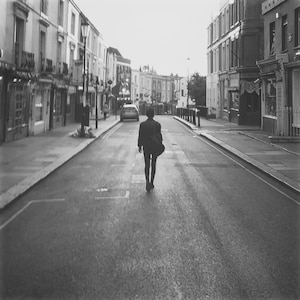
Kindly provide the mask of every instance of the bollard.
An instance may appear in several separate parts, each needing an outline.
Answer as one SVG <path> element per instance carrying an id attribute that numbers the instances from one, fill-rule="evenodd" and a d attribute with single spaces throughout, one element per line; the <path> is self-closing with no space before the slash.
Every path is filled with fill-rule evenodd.
<path id="1" fill-rule="evenodd" d="M 198 122 L 198 127 L 200 127 L 200 111 L 197 112 Z"/>

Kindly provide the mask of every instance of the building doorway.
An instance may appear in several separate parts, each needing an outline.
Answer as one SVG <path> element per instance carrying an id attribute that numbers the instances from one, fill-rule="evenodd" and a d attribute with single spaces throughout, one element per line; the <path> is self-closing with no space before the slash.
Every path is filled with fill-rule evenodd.
<path id="1" fill-rule="evenodd" d="M 250 93 L 246 91 L 241 95 L 240 108 L 240 124 L 243 125 L 256 126 L 260 126 L 261 124 L 261 113 L 260 96 L 255 92 Z"/>

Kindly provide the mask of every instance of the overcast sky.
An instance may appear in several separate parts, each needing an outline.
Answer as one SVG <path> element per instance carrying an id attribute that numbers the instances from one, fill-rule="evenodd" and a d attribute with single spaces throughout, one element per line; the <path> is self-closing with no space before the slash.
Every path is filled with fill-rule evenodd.
<path id="1" fill-rule="evenodd" d="M 103 36 L 106 46 L 111 46 L 116 48 L 121 52 L 122 56 L 131 60 L 131 67 L 136 69 L 140 66 L 149 65 L 155 69 L 159 75 L 164 75 L 177 74 L 183 77 L 198 71 L 201 75 L 206 76 L 206 69 L 207 28 L 212 19 L 213 12 L 216 12 L 219 6 L 219 0 L 96 0 L 75 0 L 75 2 L 82 11 L 100 32 Z"/>

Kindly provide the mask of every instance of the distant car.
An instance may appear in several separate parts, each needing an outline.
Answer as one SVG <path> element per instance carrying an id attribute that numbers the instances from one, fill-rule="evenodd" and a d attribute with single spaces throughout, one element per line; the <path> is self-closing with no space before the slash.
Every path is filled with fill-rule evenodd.
<path id="1" fill-rule="evenodd" d="M 137 119 L 135 120 L 139 121 L 139 112 L 136 106 L 137 105 L 129 104 L 125 104 L 121 110 L 120 115 L 120 121 L 122 121 L 126 119 Z"/>

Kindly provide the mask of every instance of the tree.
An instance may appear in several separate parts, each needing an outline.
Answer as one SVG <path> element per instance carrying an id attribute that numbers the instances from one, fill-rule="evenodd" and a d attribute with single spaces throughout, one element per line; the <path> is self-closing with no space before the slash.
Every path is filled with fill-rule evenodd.
<path id="1" fill-rule="evenodd" d="M 200 76 L 198 72 L 195 72 L 191 77 L 189 83 L 189 92 L 190 98 L 195 100 L 195 106 L 206 106 L 206 77 L 204 76 Z"/>

